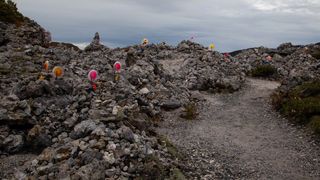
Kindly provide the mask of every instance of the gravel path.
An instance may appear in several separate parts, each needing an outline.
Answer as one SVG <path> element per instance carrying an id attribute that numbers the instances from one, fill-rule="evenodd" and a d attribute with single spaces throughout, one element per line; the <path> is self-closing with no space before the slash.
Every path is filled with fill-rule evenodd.
<path id="1" fill-rule="evenodd" d="M 268 99 L 273 90 L 280 85 L 276 82 L 252 79 L 248 79 L 247 86 L 241 91 L 231 94 L 222 94 L 212 95 L 200 93 L 200 97 L 207 99 L 200 111 L 200 116 L 195 120 L 191 121 L 181 120 L 178 116 L 179 112 L 170 112 L 166 115 L 168 120 L 162 124 L 158 130 L 160 134 L 166 135 L 187 157 L 184 170 L 186 175 L 191 179 L 288 179 L 292 180 L 297 179 L 320 179 L 320 151 L 319 147 L 305 131 L 294 126 L 290 125 L 288 121 L 280 117 L 278 113 L 274 112 L 268 103 Z"/>
<path id="2" fill-rule="evenodd" d="M 18 170 L 24 169 L 29 164 L 25 164 L 25 163 L 34 159 L 37 157 L 35 154 L 14 154 L 16 155 L 4 156 L 0 156 L 0 169 L 1 169 L 0 173 L 0 177 L 1 179 L 7 176 L 16 177 L 18 180 L 19 178 L 19 172 Z"/>

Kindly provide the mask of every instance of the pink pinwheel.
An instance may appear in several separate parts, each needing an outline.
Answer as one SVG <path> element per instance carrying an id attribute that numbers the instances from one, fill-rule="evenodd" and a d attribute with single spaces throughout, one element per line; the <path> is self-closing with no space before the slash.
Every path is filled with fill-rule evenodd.
<path id="1" fill-rule="evenodd" d="M 91 70 L 88 74 L 88 79 L 93 82 L 93 81 L 97 80 L 98 76 L 98 72 L 95 70 Z"/>
<path id="2" fill-rule="evenodd" d="M 121 69 L 121 64 L 118 60 L 116 63 L 115 61 L 114 68 L 118 73 Z"/>

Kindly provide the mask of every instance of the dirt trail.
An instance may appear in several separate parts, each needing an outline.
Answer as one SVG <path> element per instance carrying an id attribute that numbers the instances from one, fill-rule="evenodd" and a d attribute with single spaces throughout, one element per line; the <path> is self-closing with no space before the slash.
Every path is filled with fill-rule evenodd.
<path id="1" fill-rule="evenodd" d="M 200 93 L 200 96 L 206 99 L 205 105 L 201 108 L 199 117 L 195 120 L 191 121 L 181 120 L 178 116 L 178 112 L 170 112 L 166 115 L 168 120 L 162 124 L 158 132 L 167 136 L 186 156 L 185 170 L 187 175 L 191 178 L 212 179 L 314 179 L 320 179 L 320 154 L 319 147 L 305 131 L 289 124 L 287 120 L 281 118 L 278 113 L 273 111 L 268 102 L 269 94 L 280 85 L 276 82 L 252 79 L 248 79 L 246 87 L 240 91 L 232 94 L 221 94 L 213 95 Z"/>

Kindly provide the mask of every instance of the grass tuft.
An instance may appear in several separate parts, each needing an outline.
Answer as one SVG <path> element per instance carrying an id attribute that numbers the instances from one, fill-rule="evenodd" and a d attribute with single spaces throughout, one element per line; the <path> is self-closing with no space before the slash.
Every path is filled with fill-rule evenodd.
<path id="1" fill-rule="evenodd" d="M 198 114 L 198 109 L 196 103 L 192 102 L 189 103 L 185 105 L 184 106 L 184 110 L 182 115 L 181 113 L 181 117 L 188 120 L 192 120 L 196 118 Z"/>

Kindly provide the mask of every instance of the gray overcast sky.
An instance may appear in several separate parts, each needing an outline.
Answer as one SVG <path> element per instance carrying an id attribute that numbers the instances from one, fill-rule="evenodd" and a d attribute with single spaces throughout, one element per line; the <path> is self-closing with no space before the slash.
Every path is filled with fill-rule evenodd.
<path id="1" fill-rule="evenodd" d="M 53 40 L 66 42 L 81 43 L 90 42 L 95 32 L 99 32 L 104 44 L 114 47 L 140 43 L 144 36 L 154 43 L 165 42 L 175 45 L 182 40 L 195 36 L 195 41 L 207 46 L 213 41 L 218 51 L 229 51 L 258 46 L 274 47 L 284 42 L 292 42 L 296 44 L 304 44 L 320 42 L 320 0 L 157 0 L 81 0 L 15 0 L 20 11 L 25 15 L 35 20 L 41 25 L 52 33 Z"/>

